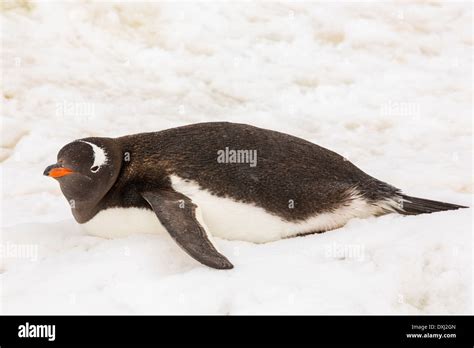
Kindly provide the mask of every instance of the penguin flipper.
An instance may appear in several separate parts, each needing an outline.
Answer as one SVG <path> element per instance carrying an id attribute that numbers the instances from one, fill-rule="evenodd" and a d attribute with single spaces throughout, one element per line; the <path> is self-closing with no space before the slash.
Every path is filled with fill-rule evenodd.
<path id="1" fill-rule="evenodd" d="M 161 223 L 179 246 L 194 259 L 207 266 L 218 269 L 229 269 L 233 268 L 232 263 L 223 255 L 219 253 L 209 238 L 207 233 L 203 226 L 199 223 L 196 217 L 196 206 L 190 198 L 178 192 L 169 190 L 146 192 L 142 193 L 143 198 L 149 203 Z"/>

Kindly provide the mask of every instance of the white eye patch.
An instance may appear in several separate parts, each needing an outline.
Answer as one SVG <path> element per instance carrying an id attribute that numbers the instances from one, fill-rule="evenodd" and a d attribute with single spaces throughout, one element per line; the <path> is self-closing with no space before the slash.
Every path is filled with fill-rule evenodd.
<path id="1" fill-rule="evenodd" d="M 91 171 L 95 173 L 99 170 L 101 166 L 102 166 L 108 162 L 108 158 L 106 153 L 104 149 L 100 147 L 95 144 L 85 141 L 80 140 L 80 141 L 89 145 L 92 147 L 94 157 L 94 161 L 91 167 Z"/>

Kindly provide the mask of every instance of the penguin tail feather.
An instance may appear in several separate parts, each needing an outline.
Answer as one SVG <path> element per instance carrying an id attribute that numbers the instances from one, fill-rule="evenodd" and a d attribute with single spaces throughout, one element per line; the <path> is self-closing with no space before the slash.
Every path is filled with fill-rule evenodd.
<path id="1" fill-rule="evenodd" d="M 414 215 L 444 211 L 451 210 L 455 210 L 469 207 L 454 204 L 431 200 L 415 197 L 405 195 L 401 194 L 400 206 L 396 209 L 400 214 L 407 215 Z"/>

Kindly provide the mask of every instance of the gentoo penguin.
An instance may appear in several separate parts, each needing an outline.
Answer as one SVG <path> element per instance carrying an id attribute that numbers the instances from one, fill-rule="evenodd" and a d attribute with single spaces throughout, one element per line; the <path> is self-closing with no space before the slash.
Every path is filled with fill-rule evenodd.
<path id="1" fill-rule="evenodd" d="M 155 132 L 130 135 L 117 138 L 91 137 L 73 141 L 59 151 L 56 164 L 47 167 L 43 173 L 58 180 L 62 192 L 70 204 L 73 216 L 89 233 L 107 237 L 137 232 L 153 233 L 164 229 L 191 257 L 208 266 L 219 269 L 229 269 L 234 266 L 218 250 L 211 236 L 261 243 L 294 236 L 323 232 L 343 226 L 351 218 L 362 218 L 392 213 L 411 215 L 463 208 L 463 206 L 407 196 L 398 189 L 365 173 L 343 157 L 329 150 L 291 135 L 247 125 L 223 122 L 196 124 Z"/>

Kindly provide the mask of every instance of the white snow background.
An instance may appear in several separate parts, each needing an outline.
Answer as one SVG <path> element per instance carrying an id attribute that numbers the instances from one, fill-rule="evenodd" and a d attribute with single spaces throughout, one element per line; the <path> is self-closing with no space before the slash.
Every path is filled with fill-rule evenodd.
<path id="1" fill-rule="evenodd" d="M 472 206 L 472 3 L 419 2 L 385 3 L 267 2 L 201 3 L 38 2 L 2 1 L 2 105 L 1 116 L 2 232 L 1 295 L 2 313 L 81 314 L 287 314 L 472 313 L 472 209 L 407 217 L 396 215 L 352 221 L 344 227 L 324 234 L 288 239 L 261 245 L 217 239 L 220 248 L 236 267 L 231 271 L 217 271 L 201 265 L 186 255 L 167 235 L 138 235 L 111 240 L 88 236 L 76 224 L 56 181 L 41 175 L 45 167 L 55 161 L 58 149 L 74 139 L 90 136 L 115 136 L 169 128 L 196 122 L 225 120 L 239 122 L 291 133 L 342 154 L 366 172 L 404 190 L 406 194 Z"/>

